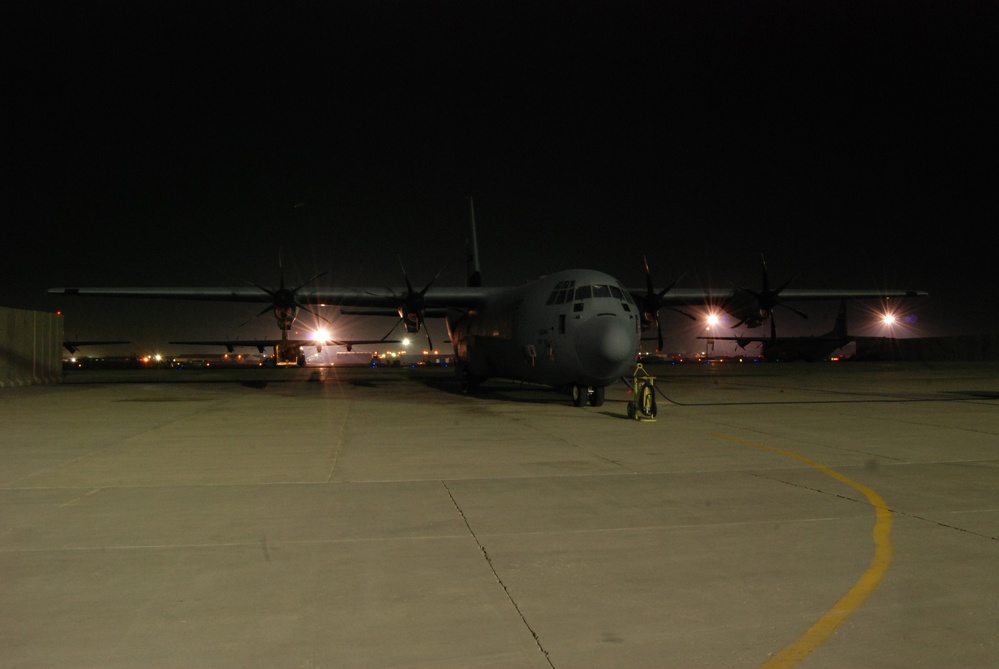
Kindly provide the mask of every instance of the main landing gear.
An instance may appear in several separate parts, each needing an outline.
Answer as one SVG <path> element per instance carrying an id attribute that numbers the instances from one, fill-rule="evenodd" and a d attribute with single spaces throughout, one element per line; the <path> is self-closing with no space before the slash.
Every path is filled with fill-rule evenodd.
<path id="1" fill-rule="evenodd" d="M 469 369 L 467 364 L 459 360 L 456 362 L 455 366 L 461 392 L 465 394 L 473 394 L 478 392 L 483 379 L 472 373 Z"/>
<path id="2" fill-rule="evenodd" d="M 605 397 L 605 387 L 591 387 L 579 384 L 571 384 L 571 393 L 573 405 L 577 407 L 582 407 L 588 404 L 591 406 L 598 407 L 603 405 Z"/>

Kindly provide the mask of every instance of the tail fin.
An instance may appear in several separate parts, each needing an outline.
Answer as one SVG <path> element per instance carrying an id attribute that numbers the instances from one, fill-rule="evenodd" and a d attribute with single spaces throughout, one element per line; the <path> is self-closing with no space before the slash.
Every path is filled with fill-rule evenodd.
<path id="1" fill-rule="evenodd" d="M 833 330 L 831 334 L 834 337 L 847 337 L 847 328 L 846 305 L 845 300 L 840 302 L 840 304 Z"/>
<path id="2" fill-rule="evenodd" d="M 482 284 L 480 272 L 473 198 L 469 195 L 470 213 L 470 229 L 469 236 L 466 241 L 467 246 L 466 269 L 466 285 L 470 287 L 480 287 Z"/>

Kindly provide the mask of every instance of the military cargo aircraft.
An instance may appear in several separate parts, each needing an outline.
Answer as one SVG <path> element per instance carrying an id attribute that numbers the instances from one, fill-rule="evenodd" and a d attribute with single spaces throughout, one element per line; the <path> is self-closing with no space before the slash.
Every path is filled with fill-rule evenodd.
<path id="1" fill-rule="evenodd" d="M 825 358 L 855 340 L 847 332 L 846 302 L 841 300 L 833 330 L 822 335 L 782 337 L 736 336 L 731 337 L 711 336 L 703 336 L 697 338 L 718 341 L 733 341 L 740 347 L 744 349 L 751 344 L 759 343 L 763 359 L 772 361 L 783 360 L 799 360 L 812 361 Z"/>
<path id="2" fill-rule="evenodd" d="M 404 288 L 354 287 L 313 288 L 303 285 L 286 293 L 263 291 L 256 287 L 90 288 L 51 288 L 48 293 L 77 296 L 245 302 L 265 302 L 274 306 L 279 321 L 301 305 L 335 305 L 354 313 L 397 314 L 411 332 L 418 331 L 429 317 L 443 316 L 455 354 L 460 386 L 465 392 L 475 392 L 486 379 L 501 378 L 531 382 L 570 392 L 574 406 L 600 406 L 604 401 L 606 387 L 625 376 L 635 365 L 642 332 L 658 325 L 659 309 L 712 305 L 730 309 L 747 328 L 757 326 L 771 318 L 774 307 L 787 301 L 926 296 L 920 291 L 790 290 L 783 285 L 774 290 L 769 287 L 764 264 L 764 285 L 760 292 L 742 288 L 719 291 L 668 288 L 657 292 L 649 279 L 644 289 L 628 289 L 617 279 L 594 269 L 570 269 L 550 274 L 518 286 L 482 286 L 473 209 L 470 198 L 470 233 L 465 286 L 413 288 L 409 280 Z"/>

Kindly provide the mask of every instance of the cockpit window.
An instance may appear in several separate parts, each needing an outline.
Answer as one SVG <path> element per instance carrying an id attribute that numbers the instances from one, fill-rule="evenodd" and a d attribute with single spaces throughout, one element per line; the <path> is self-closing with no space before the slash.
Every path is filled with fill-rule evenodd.
<path id="1" fill-rule="evenodd" d="M 561 304 L 567 301 L 573 300 L 575 280 L 560 281 L 555 287 L 547 299 L 546 304 L 550 305 L 555 304 Z"/>
<path id="2" fill-rule="evenodd" d="M 597 284 L 575 287 L 575 281 L 562 281 L 557 284 L 549 296 L 547 304 L 551 305 L 594 298 L 612 298 L 625 301 L 630 304 L 635 305 L 634 300 L 629 292 L 617 285 L 609 284 Z"/>

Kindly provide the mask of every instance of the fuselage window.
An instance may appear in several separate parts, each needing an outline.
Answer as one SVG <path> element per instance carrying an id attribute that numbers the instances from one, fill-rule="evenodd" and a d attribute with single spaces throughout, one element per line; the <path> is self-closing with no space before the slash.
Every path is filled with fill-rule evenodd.
<path id="1" fill-rule="evenodd" d="M 576 289 L 575 294 L 575 300 L 589 299 L 592 293 L 591 286 L 582 286 Z"/>
<path id="2" fill-rule="evenodd" d="M 621 289 L 616 286 L 612 285 L 609 287 L 612 296 L 617 299 L 622 299 L 623 297 Z"/>
<path id="3" fill-rule="evenodd" d="M 593 285 L 593 295 L 595 298 L 606 297 L 610 297 L 610 288 L 606 285 Z"/>

